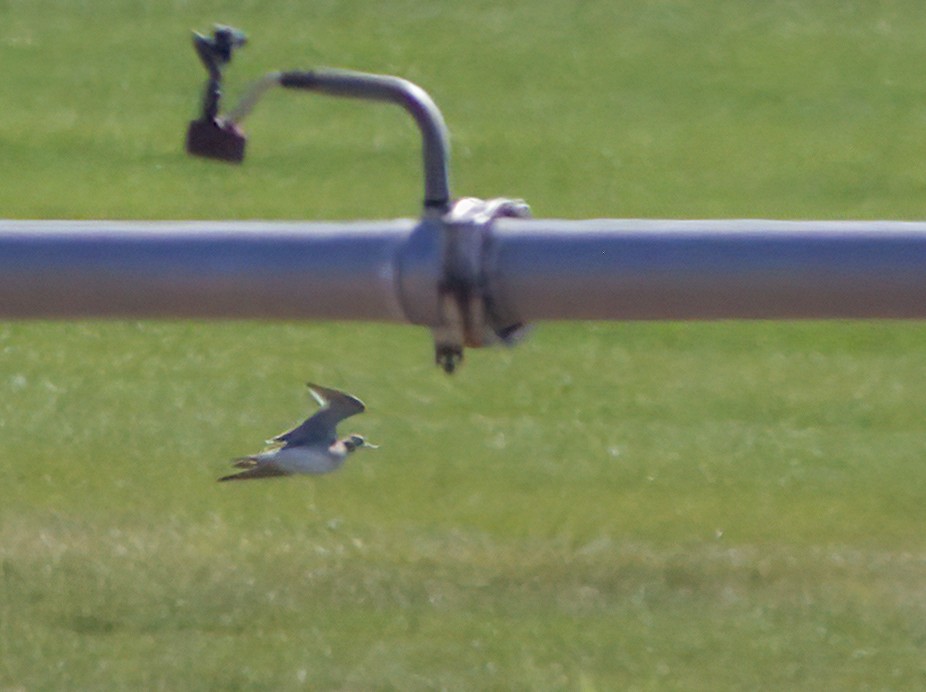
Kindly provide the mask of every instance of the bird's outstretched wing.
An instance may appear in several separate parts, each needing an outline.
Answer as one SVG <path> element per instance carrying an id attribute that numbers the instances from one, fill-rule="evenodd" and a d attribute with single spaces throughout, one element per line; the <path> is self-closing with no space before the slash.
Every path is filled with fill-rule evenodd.
<path id="1" fill-rule="evenodd" d="M 351 416 L 361 413 L 365 410 L 364 404 L 357 398 L 344 392 L 310 383 L 306 384 L 312 395 L 322 408 L 312 416 L 299 425 L 268 440 L 269 443 L 281 443 L 285 446 L 319 443 L 332 443 L 336 441 L 336 427 L 339 422 Z"/>

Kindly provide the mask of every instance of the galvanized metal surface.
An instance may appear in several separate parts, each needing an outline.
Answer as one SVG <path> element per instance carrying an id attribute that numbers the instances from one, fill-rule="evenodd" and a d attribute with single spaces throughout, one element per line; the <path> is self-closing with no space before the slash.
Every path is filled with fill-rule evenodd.
<path id="1" fill-rule="evenodd" d="M 422 151 L 424 178 L 424 208 L 439 213 L 447 212 L 450 208 L 449 161 L 450 149 L 448 132 L 441 112 L 426 91 L 410 81 L 392 76 L 371 74 L 345 70 L 325 68 L 308 71 L 272 72 L 257 81 L 225 118 L 229 122 L 239 124 L 246 118 L 266 92 L 275 86 L 304 90 L 331 96 L 392 103 L 401 107 L 414 119 L 422 138 Z"/>
<path id="2" fill-rule="evenodd" d="M 400 106 L 413 117 L 421 134 L 425 192 L 424 207 L 443 213 L 449 210 L 451 198 L 449 180 L 449 138 L 442 114 L 427 92 L 416 84 L 402 78 L 386 75 L 377 75 L 344 70 L 326 68 L 303 72 L 285 72 L 280 75 L 280 84 L 285 87 L 308 90 L 329 95 L 395 103 Z"/>
<path id="3" fill-rule="evenodd" d="M 585 221 L 501 219 L 495 224 L 485 266 L 490 295 L 522 320 L 678 320 L 846 318 L 926 318 L 926 222 L 800 222 L 745 220 L 719 221 L 593 220 Z"/>
<path id="4" fill-rule="evenodd" d="M 323 223 L 94 222 L 86 221 L 0 221 L 0 316 L 8 318 L 74 317 L 130 317 L 231 318 L 406 321 L 406 312 L 396 291 L 400 248 L 404 248 L 418 222 L 410 220 L 389 222 Z"/>
<path id="5" fill-rule="evenodd" d="M 603 220 L 580 221 L 499 219 L 479 231 L 482 250 L 471 289 L 511 320 L 658 320 L 848 318 L 926 319 L 926 223 L 876 222 L 691 221 Z M 446 278 L 449 234 L 439 219 L 343 223 L 0 221 L 0 318 L 157 317 L 394 321 L 439 326 L 438 288 Z"/>

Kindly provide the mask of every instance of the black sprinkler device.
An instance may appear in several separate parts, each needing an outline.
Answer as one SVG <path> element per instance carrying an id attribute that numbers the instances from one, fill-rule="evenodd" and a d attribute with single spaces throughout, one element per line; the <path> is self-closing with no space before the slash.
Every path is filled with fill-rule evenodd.
<path id="1" fill-rule="evenodd" d="M 223 68 L 231 61 L 234 51 L 244 45 L 247 40 L 243 32 L 228 26 L 216 25 L 211 37 L 194 32 L 193 39 L 194 47 L 208 74 L 203 96 L 202 111 L 199 118 L 190 122 L 187 133 L 186 150 L 191 154 L 240 164 L 244 157 L 246 136 L 235 123 L 223 119 L 218 115 L 222 93 Z"/>

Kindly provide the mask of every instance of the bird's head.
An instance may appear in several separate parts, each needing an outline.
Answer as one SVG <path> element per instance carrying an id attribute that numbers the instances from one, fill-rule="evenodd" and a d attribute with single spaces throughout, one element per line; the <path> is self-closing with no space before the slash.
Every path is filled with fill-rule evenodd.
<path id="1" fill-rule="evenodd" d="M 344 440 L 344 444 L 348 451 L 348 452 L 352 452 L 359 448 L 364 447 L 376 449 L 379 445 L 374 445 L 367 442 L 363 436 L 355 434 L 353 434 Z"/>

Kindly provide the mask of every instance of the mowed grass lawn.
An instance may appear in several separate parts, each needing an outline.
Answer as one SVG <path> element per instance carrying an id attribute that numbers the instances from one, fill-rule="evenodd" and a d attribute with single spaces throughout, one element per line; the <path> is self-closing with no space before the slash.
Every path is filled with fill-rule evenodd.
<path id="1" fill-rule="evenodd" d="M 145 322 L 6 323 L 0 333 L 0 689 L 916 689 L 926 686 L 926 325 L 878 323 L 604 324 L 542 325 L 516 350 L 473 351 L 453 379 L 432 366 L 429 335 L 422 329 L 348 324 Z M 289 94 L 271 95 L 250 120 L 249 160 L 237 169 L 185 158 L 181 149 L 185 124 L 195 113 L 202 76 L 186 32 L 221 20 L 247 28 L 253 41 L 231 65 L 230 94 L 266 70 L 324 64 L 405 75 L 431 91 L 451 127 L 456 194 L 524 196 L 539 216 L 926 218 L 925 10 L 916 2 L 402 2 L 398 3 L 0 0 L 0 59 L 4 72 L 0 125 L 0 216 L 19 218 L 383 218 L 415 215 L 420 194 L 418 136 L 400 111 Z M 382 447 L 357 453 L 339 475 L 218 485 L 230 458 L 250 451 L 309 411 L 306 379 L 346 389 L 366 400 L 368 412 L 346 424 Z"/>

